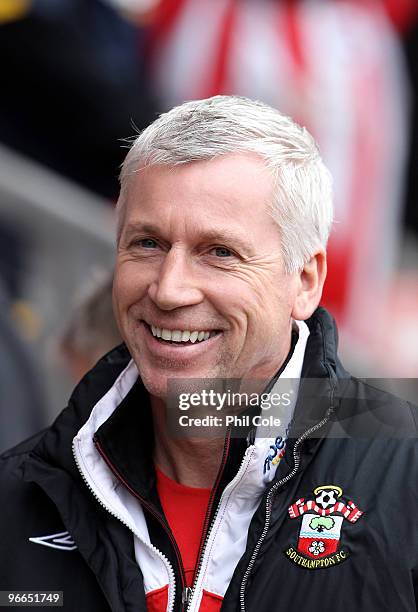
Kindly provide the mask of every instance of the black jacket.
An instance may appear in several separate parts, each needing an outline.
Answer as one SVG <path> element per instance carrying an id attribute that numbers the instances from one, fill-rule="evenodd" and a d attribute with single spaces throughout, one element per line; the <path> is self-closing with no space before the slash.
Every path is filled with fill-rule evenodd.
<path id="1" fill-rule="evenodd" d="M 416 611 L 418 598 L 418 499 L 417 414 L 413 406 L 348 375 L 338 361 L 335 323 L 326 311 L 319 309 L 307 323 L 310 329 L 302 374 L 303 380 L 314 379 L 320 388 L 314 397 L 302 385 L 284 456 L 251 521 L 245 551 L 235 569 L 221 608 L 226 611 L 316 610 Z M 146 611 L 142 574 L 135 559 L 132 533 L 96 501 L 83 480 L 72 455 L 72 440 L 100 398 L 104 395 L 131 358 L 123 345 L 110 353 L 80 382 L 67 407 L 48 430 L 2 455 L 0 468 L 1 512 L 0 565 L 0 590 L 63 590 L 65 611 Z M 142 502 L 152 543 L 171 561 L 176 577 L 176 597 L 173 610 L 182 610 L 182 571 L 156 492 L 152 459 L 152 421 L 144 388 L 139 380 L 109 419 L 97 430 L 96 444 L 122 482 Z M 252 443 L 250 439 L 231 440 L 212 500 L 208 529 L 224 487 L 234 477 L 246 447 Z M 28 539 L 51 534 L 60 535 L 63 542 L 57 549 Z"/>

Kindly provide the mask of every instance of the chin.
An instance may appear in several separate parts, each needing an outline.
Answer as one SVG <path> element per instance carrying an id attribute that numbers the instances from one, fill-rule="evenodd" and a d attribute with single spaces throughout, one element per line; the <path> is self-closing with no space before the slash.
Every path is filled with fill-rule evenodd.
<path id="1" fill-rule="evenodd" d="M 200 389 L 201 385 L 198 381 L 203 380 L 212 380 L 218 378 L 224 378 L 226 374 L 222 374 L 218 371 L 208 372 L 207 369 L 199 371 L 199 369 L 187 368 L 181 370 L 176 370 L 159 372 L 153 369 L 142 368 L 138 368 L 141 379 L 148 392 L 155 397 L 166 401 L 167 397 L 170 392 L 174 393 L 189 390 Z M 171 385 L 174 381 L 178 381 L 179 385 Z"/>
<path id="2" fill-rule="evenodd" d="M 142 379 L 145 387 L 149 393 L 151 395 L 156 398 L 163 400 L 165 402 L 167 399 L 167 382 L 163 383 L 153 382 L 155 381 L 149 381 Z"/>
<path id="3" fill-rule="evenodd" d="M 167 382 L 170 376 L 164 375 L 139 367 L 137 362 L 137 365 L 140 377 L 146 389 L 152 396 L 165 400 L 167 396 Z"/>

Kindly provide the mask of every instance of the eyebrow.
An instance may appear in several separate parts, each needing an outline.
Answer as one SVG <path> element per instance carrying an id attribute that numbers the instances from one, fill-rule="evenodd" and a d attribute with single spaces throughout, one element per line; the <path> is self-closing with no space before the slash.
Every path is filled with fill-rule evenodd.
<path id="1" fill-rule="evenodd" d="M 132 223 L 128 224 L 126 228 L 122 230 L 121 234 L 128 238 L 132 235 L 141 232 L 149 234 L 159 234 L 160 232 L 157 226 L 153 226 L 152 224 L 147 224 L 139 222 L 137 223 Z"/>
<path id="2" fill-rule="evenodd" d="M 231 230 L 223 228 L 212 228 L 206 230 L 202 229 L 202 232 L 198 233 L 200 243 L 201 242 L 210 242 L 227 243 L 233 245 L 248 254 L 252 250 L 251 245 Z M 147 223 L 137 222 L 139 223 L 130 223 L 121 233 L 124 237 L 125 240 L 129 240 L 129 238 L 137 233 L 144 233 L 154 235 L 161 235 L 162 233 L 158 226 Z"/>

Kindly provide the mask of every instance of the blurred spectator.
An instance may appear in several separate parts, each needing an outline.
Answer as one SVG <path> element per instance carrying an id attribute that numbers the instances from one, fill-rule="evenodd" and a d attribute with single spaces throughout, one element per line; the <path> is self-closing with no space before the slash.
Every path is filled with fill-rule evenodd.
<path id="1" fill-rule="evenodd" d="M 78 382 L 96 363 L 103 355 L 122 342 L 113 314 L 112 301 L 112 285 L 113 275 L 104 272 L 89 282 L 74 310 L 73 314 L 64 331 L 60 343 L 60 349 L 74 382 Z"/>
<path id="2" fill-rule="evenodd" d="M 2 65 L 2 93 L 0 97 L 0 140 L 108 198 L 115 198 L 118 192 L 117 177 L 119 164 L 122 159 L 120 139 L 132 132 L 132 121 L 140 128 L 147 125 L 153 114 L 141 57 L 141 31 L 121 16 L 108 3 L 98 0 L 2 0 L 0 11 L 0 53 Z"/>

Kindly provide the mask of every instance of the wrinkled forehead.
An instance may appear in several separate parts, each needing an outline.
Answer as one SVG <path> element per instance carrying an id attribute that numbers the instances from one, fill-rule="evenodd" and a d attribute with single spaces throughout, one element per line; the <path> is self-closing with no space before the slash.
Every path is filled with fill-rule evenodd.
<path id="1" fill-rule="evenodd" d="M 271 171 L 258 155 L 250 153 L 223 155 L 211 160 L 199 161 L 175 166 L 157 165 L 140 168 L 129 177 L 129 181 L 124 187 L 117 205 L 118 221 L 118 239 L 128 223 L 152 223 L 161 219 L 161 214 L 192 219 L 195 224 L 206 226 L 211 219 L 217 218 L 225 224 L 245 222 L 246 227 L 251 219 L 262 214 L 268 215 L 273 196 L 275 182 Z"/>

